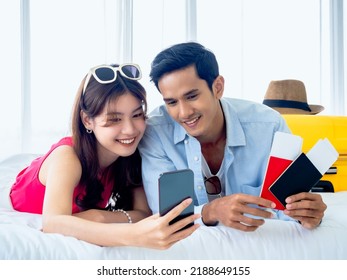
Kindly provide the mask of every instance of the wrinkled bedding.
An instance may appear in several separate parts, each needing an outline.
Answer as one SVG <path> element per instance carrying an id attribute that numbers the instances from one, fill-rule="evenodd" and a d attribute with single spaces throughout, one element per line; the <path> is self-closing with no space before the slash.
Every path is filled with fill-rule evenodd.
<path id="1" fill-rule="evenodd" d="M 81 259 L 114 259 L 131 260 L 156 259 L 160 260 L 171 259 L 215 259 L 271 260 L 278 259 L 286 260 L 297 259 L 309 259 L 313 260 L 326 259 L 347 259 L 347 191 L 321 194 L 328 207 L 322 223 L 317 229 L 309 230 L 294 222 L 275 220 L 266 220 L 265 224 L 255 232 L 246 233 L 222 226 L 212 227 L 201 227 L 189 237 L 177 243 L 168 250 L 160 250 L 132 247 L 102 247 L 59 234 L 49 234 L 41 232 L 41 215 L 22 213 L 13 210 L 5 196 L 17 172 L 36 156 L 24 154 L 15 156 L 0 163 L 0 259 L 4 260 L 11 259 L 19 260 L 40 259 L 76 260 Z"/>

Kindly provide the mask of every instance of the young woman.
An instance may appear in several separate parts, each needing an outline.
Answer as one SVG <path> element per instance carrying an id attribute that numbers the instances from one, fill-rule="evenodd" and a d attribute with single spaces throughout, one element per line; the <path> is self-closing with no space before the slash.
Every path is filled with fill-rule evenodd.
<path id="1" fill-rule="evenodd" d="M 172 225 L 168 223 L 183 211 L 193 200 L 187 199 L 164 216 L 151 215 L 142 186 L 141 169 L 141 160 L 137 147 L 144 133 L 146 125 L 146 92 L 138 81 L 141 77 L 140 67 L 135 64 L 124 64 L 122 65 L 103 65 L 92 68 L 82 82 L 77 94 L 72 116 L 72 137 L 65 137 L 51 147 L 45 155 L 33 161 L 29 166 L 19 173 L 11 190 L 10 196 L 13 207 L 18 211 L 43 214 L 43 231 L 49 233 L 60 233 L 102 246 L 117 246 L 126 245 L 165 249 L 194 232 L 198 225 L 179 231 L 177 231 L 200 216 L 192 215 Z"/>

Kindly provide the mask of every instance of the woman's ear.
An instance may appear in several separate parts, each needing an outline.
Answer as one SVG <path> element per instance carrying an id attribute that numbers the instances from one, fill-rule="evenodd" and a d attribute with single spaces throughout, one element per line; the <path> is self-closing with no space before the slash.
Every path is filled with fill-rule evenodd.
<path id="1" fill-rule="evenodd" d="M 220 75 L 214 80 L 212 87 L 213 92 L 215 96 L 219 99 L 223 96 L 224 90 L 224 77 Z"/>
<path id="2" fill-rule="evenodd" d="M 85 128 L 88 129 L 92 130 L 93 129 L 93 125 L 90 117 L 82 110 L 80 111 L 80 115 L 83 125 L 84 123 Z"/>

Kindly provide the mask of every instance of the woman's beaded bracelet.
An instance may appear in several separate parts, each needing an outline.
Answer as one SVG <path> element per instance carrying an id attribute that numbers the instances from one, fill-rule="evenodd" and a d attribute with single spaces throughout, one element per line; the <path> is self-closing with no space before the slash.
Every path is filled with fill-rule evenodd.
<path id="1" fill-rule="evenodd" d="M 113 212 L 120 212 L 126 215 L 128 220 L 128 223 L 132 223 L 132 220 L 130 215 L 129 214 L 129 213 L 122 209 L 114 209 Z"/>

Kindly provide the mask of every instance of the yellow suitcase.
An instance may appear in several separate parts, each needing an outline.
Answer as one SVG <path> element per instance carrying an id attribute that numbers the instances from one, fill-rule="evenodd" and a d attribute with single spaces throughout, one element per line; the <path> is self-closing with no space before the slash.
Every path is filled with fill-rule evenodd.
<path id="1" fill-rule="evenodd" d="M 295 115 L 287 114 L 283 116 L 287 123 L 293 134 L 300 135 L 303 139 L 303 152 L 307 152 L 319 139 L 328 138 L 340 155 L 337 160 L 322 178 L 319 185 L 324 186 L 331 186 L 335 192 L 342 191 L 347 191 L 347 116 L 336 116 L 314 115 Z"/>

